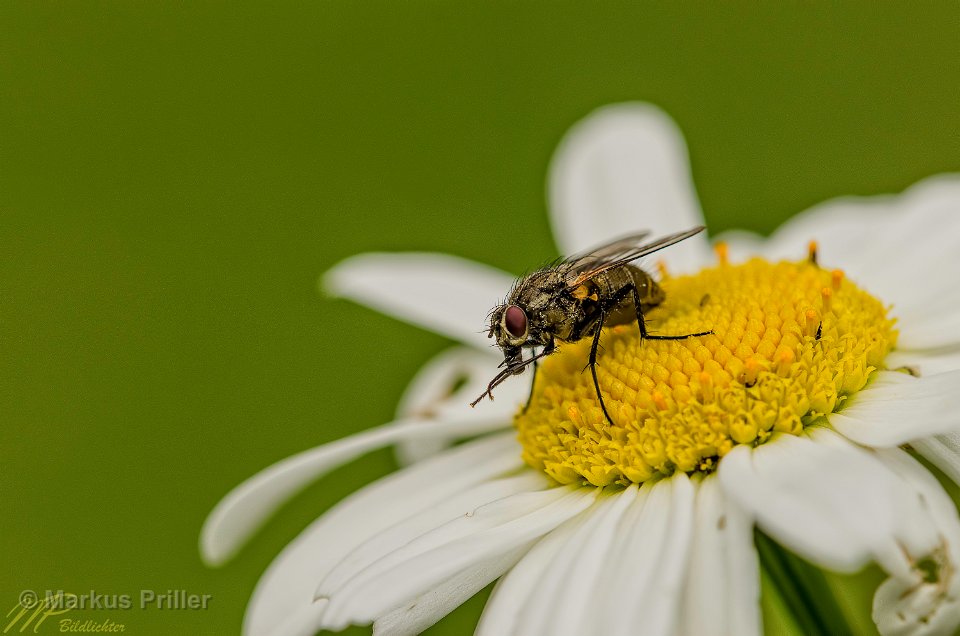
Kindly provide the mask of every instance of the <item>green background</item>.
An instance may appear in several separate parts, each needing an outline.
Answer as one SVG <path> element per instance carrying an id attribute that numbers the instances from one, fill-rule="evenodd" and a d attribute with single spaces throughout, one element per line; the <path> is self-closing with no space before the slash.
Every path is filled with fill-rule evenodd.
<path id="1" fill-rule="evenodd" d="M 233 562 L 215 571 L 201 565 L 195 544 L 203 517 L 229 488 L 276 459 L 388 420 L 411 374 L 450 342 L 349 303 L 320 297 L 317 276 L 342 258 L 364 251 L 426 249 L 454 253 L 517 272 L 555 255 L 544 202 L 545 166 L 566 128 L 598 105 L 629 99 L 648 99 L 673 114 L 688 138 L 698 190 L 712 232 L 741 226 L 767 233 L 790 215 L 830 196 L 898 191 L 926 175 L 960 169 L 960 4 L 950 1 L 913 7 L 868 3 L 704 6 L 555 3 L 221 3 L 6 3 L 0 4 L 0 454 L 0 609 L 4 614 L 24 588 L 127 594 L 175 588 L 214 595 L 207 611 L 75 612 L 76 618 L 113 619 L 134 634 L 236 633 L 251 589 L 273 555 L 330 504 L 394 466 L 390 452 L 378 452 L 337 471 L 295 500 Z M 435 628 L 435 633 L 468 634 L 483 604 L 477 598 Z"/>

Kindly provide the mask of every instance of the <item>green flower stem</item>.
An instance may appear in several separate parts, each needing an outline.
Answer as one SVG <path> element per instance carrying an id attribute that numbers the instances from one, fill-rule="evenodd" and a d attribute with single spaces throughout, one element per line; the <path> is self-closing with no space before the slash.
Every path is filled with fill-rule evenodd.
<path id="1" fill-rule="evenodd" d="M 759 553 L 761 565 L 768 579 L 779 594 L 783 606 L 788 610 L 801 633 L 808 635 L 845 636 L 854 634 L 823 573 L 818 569 L 784 549 L 759 530 L 755 534 L 755 542 Z"/>

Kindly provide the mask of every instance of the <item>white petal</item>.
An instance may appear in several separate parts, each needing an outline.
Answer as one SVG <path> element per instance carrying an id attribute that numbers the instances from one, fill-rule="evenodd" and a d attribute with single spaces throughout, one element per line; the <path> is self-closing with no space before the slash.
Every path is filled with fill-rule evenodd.
<path id="1" fill-rule="evenodd" d="M 869 281 L 870 289 L 902 310 L 922 310 L 948 297 L 955 316 L 960 309 L 960 294 L 955 293 L 954 276 L 960 268 L 960 175 L 941 175 L 914 185 L 897 199 L 898 214 L 894 224 L 885 229 L 865 265 L 875 277 Z M 899 248 L 899 258 L 892 259 L 888 256 Z"/>
<path id="2" fill-rule="evenodd" d="M 894 447 L 910 441 L 960 428 L 960 370 L 916 378 L 906 373 L 894 372 L 880 372 L 875 380 L 866 388 L 855 395 L 843 410 L 828 416 L 831 426 L 848 438 L 864 445 L 876 447 Z"/>
<path id="3" fill-rule="evenodd" d="M 638 497 L 621 523 L 617 538 L 605 565 L 604 588 L 594 602 L 603 609 L 595 613 L 597 633 L 627 635 L 635 634 L 638 625 L 644 625 L 643 634 L 674 634 L 678 622 L 692 534 L 695 489 L 685 474 L 680 474 L 640 489 L 641 496 L 648 489 L 645 503 Z"/>
<path id="4" fill-rule="evenodd" d="M 903 536 L 924 537 L 933 544 L 935 533 L 917 526 L 924 520 L 922 508 L 910 488 L 868 450 L 857 447 L 828 429 L 817 429 L 802 437 L 784 435 L 755 449 L 739 446 L 722 459 L 718 473 L 724 492 L 754 516 L 759 526 L 775 540 L 821 567 L 844 572 L 854 572 L 873 559 L 891 574 L 908 569 L 897 541 Z"/>
<path id="5" fill-rule="evenodd" d="M 337 630 L 349 624 L 365 624 L 377 619 L 467 569 L 479 566 L 518 548 L 531 546 L 536 539 L 589 506 L 597 494 L 594 488 L 562 487 L 547 491 L 520 494 L 480 507 L 473 515 L 461 517 L 409 543 L 368 567 L 348 582 L 332 596 L 320 627 Z"/>
<path id="6" fill-rule="evenodd" d="M 528 551 L 525 546 L 463 571 L 409 602 L 405 605 L 376 620 L 373 626 L 374 636 L 413 636 L 420 633 L 437 622 L 509 569 Z"/>
<path id="7" fill-rule="evenodd" d="M 571 253 L 604 243 L 618 236 L 649 229 L 657 236 L 703 224 L 703 218 L 692 181 L 686 148 L 682 135 L 671 119 L 660 109 L 646 103 L 624 103 L 601 108 L 573 126 L 561 142 L 552 161 L 549 178 L 549 199 L 554 233 L 562 252 Z M 670 248 L 664 257 L 671 269 L 681 272 L 693 271 L 709 260 L 709 249 L 704 236 L 698 235 Z"/>
<path id="8" fill-rule="evenodd" d="M 507 575 L 498 582 L 494 589 L 482 615 L 476 631 L 477 636 L 505 636 L 518 633 L 518 622 L 523 609 L 537 588 L 545 579 L 545 573 L 557 557 L 568 548 L 571 539 L 588 519 L 587 513 L 582 513 L 565 522 L 536 543 L 533 547 Z"/>
<path id="9" fill-rule="evenodd" d="M 302 604 L 287 615 L 278 616 L 275 624 L 266 626 L 264 631 L 252 632 L 245 628 L 245 634 L 269 634 L 269 636 L 315 636 L 316 631 L 313 627 L 326 608 L 328 600 L 322 599 L 308 604 Z"/>
<path id="10" fill-rule="evenodd" d="M 816 239 L 820 247 L 820 261 L 824 267 L 844 269 L 851 280 L 893 306 L 893 315 L 901 319 L 900 348 L 925 348 L 951 345 L 959 342 L 960 291 L 953 281 L 954 273 L 960 269 L 960 178 L 956 175 L 941 175 L 915 184 L 901 195 L 836 199 L 820 205 L 790 220 L 773 235 L 765 252 L 769 258 L 803 258 L 808 240 Z"/>
<path id="11" fill-rule="evenodd" d="M 855 279 L 863 273 L 859 263 L 871 253 L 875 247 L 876 232 L 869 229 L 885 228 L 896 221 L 898 212 L 895 206 L 896 198 L 890 194 L 866 197 L 839 197 L 819 204 L 791 218 L 773 233 L 764 249 L 765 256 L 772 260 L 800 260 L 807 257 L 808 244 L 812 240 L 817 240 L 819 262 L 826 268 L 842 268 Z"/>
<path id="12" fill-rule="evenodd" d="M 880 459 L 914 489 L 925 512 L 923 523 L 935 530 L 938 541 L 932 554 L 924 536 L 916 543 L 911 536 L 900 537 L 901 547 L 912 566 L 909 576 L 891 577 L 879 587 L 874 598 L 873 617 L 882 636 L 929 636 L 939 634 L 955 634 L 960 621 L 960 523 L 955 505 L 934 477 L 921 465 L 900 449 L 889 449 L 877 452 Z M 935 566 L 933 571 L 925 571 L 916 565 L 924 559 Z"/>
<path id="13" fill-rule="evenodd" d="M 607 589 L 608 574 L 605 561 L 613 545 L 613 539 L 623 515 L 637 497 L 637 487 L 630 487 L 624 491 L 606 496 L 581 515 L 583 521 L 569 538 L 563 550 L 555 556 L 529 596 L 520 616 L 516 631 L 522 634 L 552 634 L 556 635 L 588 633 L 597 626 L 592 620 L 596 611 L 596 592 Z"/>
<path id="14" fill-rule="evenodd" d="M 894 350 L 885 358 L 884 363 L 889 369 L 894 370 L 904 367 L 908 367 L 920 377 L 924 377 L 949 371 L 960 370 L 960 348 L 954 349 L 923 351 L 910 351 Z"/>
<path id="15" fill-rule="evenodd" d="M 915 450 L 941 470 L 956 483 L 960 485 L 960 431 L 957 431 L 913 441 L 911 445 Z"/>
<path id="16" fill-rule="evenodd" d="M 749 231 L 736 229 L 725 231 L 714 238 L 714 244 L 723 243 L 727 245 L 729 261 L 733 263 L 744 262 L 754 257 L 763 256 L 765 252 L 765 239 L 759 235 Z"/>
<path id="17" fill-rule="evenodd" d="M 399 418 L 420 417 L 439 420 L 455 420 L 479 416 L 486 418 L 501 418 L 504 427 L 509 426 L 518 408 L 527 399 L 532 374 L 510 379 L 498 387 L 495 400 L 483 400 L 474 410 L 468 405 L 487 388 L 488 381 L 498 372 L 496 358 L 465 347 L 457 347 L 443 352 L 426 364 L 412 380 L 401 399 L 397 412 Z M 396 453 L 402 466 L 427 458 L 446 447 L 460 437 L 455 430 L 445 429 L 435 436 L 401 440 L 396 444 Z"/>
<path id="18" fill-rule="evenodd" d="M 316 596 L 332 596 L 352 578 L 379 560 L 409 543 L 459 517 L 472 516 L 477 509 L 487 504 L 517 494 L 543 490 L 550 485 L 542 472 L 527 469 L 518 475 L 481 483 L 473 487 L 452 495 L 428 509 L 417 512 L 371 537 L 348 554 L 334 567 L 318 586 Z"/>
<path id="19" fill-rule="evenodd" d="M 825 428 L 810 431 L 810 439 L 786 436 L 753 451 L 740 446 L 722 459 L 719 474 L 724 490 L 756 512 L 759 525 L 781 543 L 825 568 L 851 571 L 872 558 L 892 576 L 876 593 L 873 615 L 883 636 L 906 634 L 953 634 L 959 622 L 957 564 L 960 553 L 960 526 L 955 507 L 933 477 L 914 460 L 898 448 L 873 451 L 857 447 Z"/>
<path id="20" fill-rule="evenodd" d="M 491 308 L 503 299 L 514 281 L 514 277 L 495 268 L 448 255 L 425 253 L 366 253 L 346 259 L 325 274 L 321 285 L 327 292 L 350 299 L 481 350 L 494 352 L 486 335 L 486 318 Z"/>
<path id="21" fill-rule="evenodd" d="M 366 430 L 348 437 L 304 451 L 274 464 L 238 485 L 220 501 L 207 518 L 201 531 L 200 548 L 204 560 L 210 565 L 218 565 L 229 559 L 248 537 L 288 499 L 314 481 L 331 470 L 370 451 L 404 439 L 435 436 L 452 430 L 463 437 L 503 428 L 503 418 L 496 413 L 465 412 L 461 421 L 434 421 L 418 419 L 402 420 Z"/>
<path id="22" fill-rule="evenodd" d="M 955 175 L 941 175 L 917 183 L 900 195 L 852 196 L 835 198 L 817 205 L 787 221 L 771 236 L 765 252 L 771 258 L 801 259 L 805 257 L 809 241 L 817 240 L 820 250 L 820 262 L 826 267 L 841 267 L 869 286 L 878 283 L 888 274 L 899 275 L 905 264 L 905 258 L 890 258 L 891 253 L 912 256 L 923 251 L 924 244 L 946 223 L 954 223 L 950 209 L 955 211 L 960 199 L 960 182 Z M 914 243 L 905 243 L 904 239 L 913 239 Z M 899 248 L 895 253 L 890 250 L 895 247 Z"/>
<path id="23" fill-rule="evenodd" d="M 896 307 L 890 314 L 901 319 L 898 326 L 900 332 L 898 346 L 905 349 L 926 349 L 930 350 L 945 347 L 955 347 L 960 341 L 960 294 L 954 293 L 955 298 L 950 299 L 955 305 L 944 312 L 931 312 L 922 317 L 901 317 Z M 917 312 L 922 312 L 923 300 L 916 304 Z"/>
<path id="24" fill-rule="evenodd" d="M 724 636 L 730 634 L 741 636 L 759 636 L 762 632 L 760 609 L 760 579 L 758 557 L 753 541 L 753 520 L 724 493 L 716 476 L 709 476 L 699 484 L 695 506 L 694 536 L 687 573 L 679 633 L 685 636 Z"/>
<path id="25" fill-rule="evenodd" d="M 357 545 L 401 520 L 435 505 L 456 494 L 521 467 L 520 449 L 510 432 L 463 444 L 430 459 L 394 473 L 356 492 L 332 508 L 305 530 L 279 554 L 261 578 L 248 607 L 244 627 L 247 635 L 267 634 L 287 616 L 313 605 L 315 587 L 333 567 Z"/>

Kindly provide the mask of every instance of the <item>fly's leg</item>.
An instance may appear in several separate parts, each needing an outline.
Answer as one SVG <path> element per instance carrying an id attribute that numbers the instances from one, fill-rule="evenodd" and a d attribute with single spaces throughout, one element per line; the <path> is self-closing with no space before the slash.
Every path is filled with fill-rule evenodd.
<path id="1" fill-rule="evenodd" d="M 532 400 L 539 363 L 539 358 L 551 354 L 555 348 L 555 342 L 551 339 L 550 341 L 541 352 L 539 355 L 534 355 L 532 358 L 533 370 L 529 395 L 527 400 L 522 410 L 522 413 L 526 413 Z"/>
<path id="2" fill-rule="evenodd" d="M 599 315 L 596 324 L 596 330 L 593 337 L 589 359 L 587 366 L 590 367 L 596 393 L 602 410 L 607 420 L 612 426 L 616 425 L 609 414 L 606 407 L 599 385 L 596 367 L 597 367 L 597 356 L 601 334 L 610 308 L 616 307 L 629 293 L 632 288 L 635 297 L 638 295 L 635 287 L 631 285 L 622 289 L 611 299 L 609 303 L 599 307 Z M 642 333 L 645 332 L 645 328 L 641 326 Z"/>
<path id="3" fill-rule="evenodd" d="M 714 333 L 712 330 L 681 335 L 650 335 L 646 328 L 643 314 L 641 310 L 641 303 L 638 290 L 636 286 L 632 284 L 628 286 L 632 292 L 637 320 L 641 336 L 641 340 L 647 339 L 654 340 L 681 340 L 693 337 L 709 335 Z"/>
<path id="4" fill-rule="evenodd" d="M 538 370 L 539 364 L 538 360 L 533 360 L 533 369 L 528 398 L 522 410 L 522 413 L 526 413 L 532 401 L 535 386 L 535 382 Z"/>
<path id="5" fill-rule="evenodd" d="M 596 367 L 597 365 L 597 354 L 599 346 L 599 342 L 606 316 L 606 310 L 601 308 L 596 326 L 596 330 L 593 338 L 588 365 L 591 371 L 596 393 L 602 410 L 608 422 L 613 426 L 615 425 L 606 408 L 599 385 Z"/>
<path id="6" fill-rule="evenodd" d="M 607 410 L 600 388 L 596 369 L 599 344 L 601 334 L 609 309 L 617 306 L 628 294 L 632 293 L 633 297 L 638 325 L 640 331 L 641 339 L 662 340 L 679 340 L 713 334 L 713 330 L 681 335 L 650 335 L 647 331 L 641 308 L 641 304 L 638 289 L 633 283 L 623 288 L 610 302 L 608 306 L 601 306 L 592 343 L 588 365 L 591 371 L 597 396 L 602 410 L 607 420 L 611 425 L 615 425 Z"/>

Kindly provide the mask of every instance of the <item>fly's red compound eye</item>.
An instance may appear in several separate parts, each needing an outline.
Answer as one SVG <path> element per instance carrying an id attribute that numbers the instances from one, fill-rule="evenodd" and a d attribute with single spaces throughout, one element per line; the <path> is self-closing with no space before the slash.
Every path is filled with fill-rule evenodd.
<path id="1" fill-rule="evenodd" d="M 509 334 L 515 338 L 520 338 L 527 332 L 527 317 L 522 309 L 514 305 L 509 305 L 505 311 L 504 325 Z"/>

